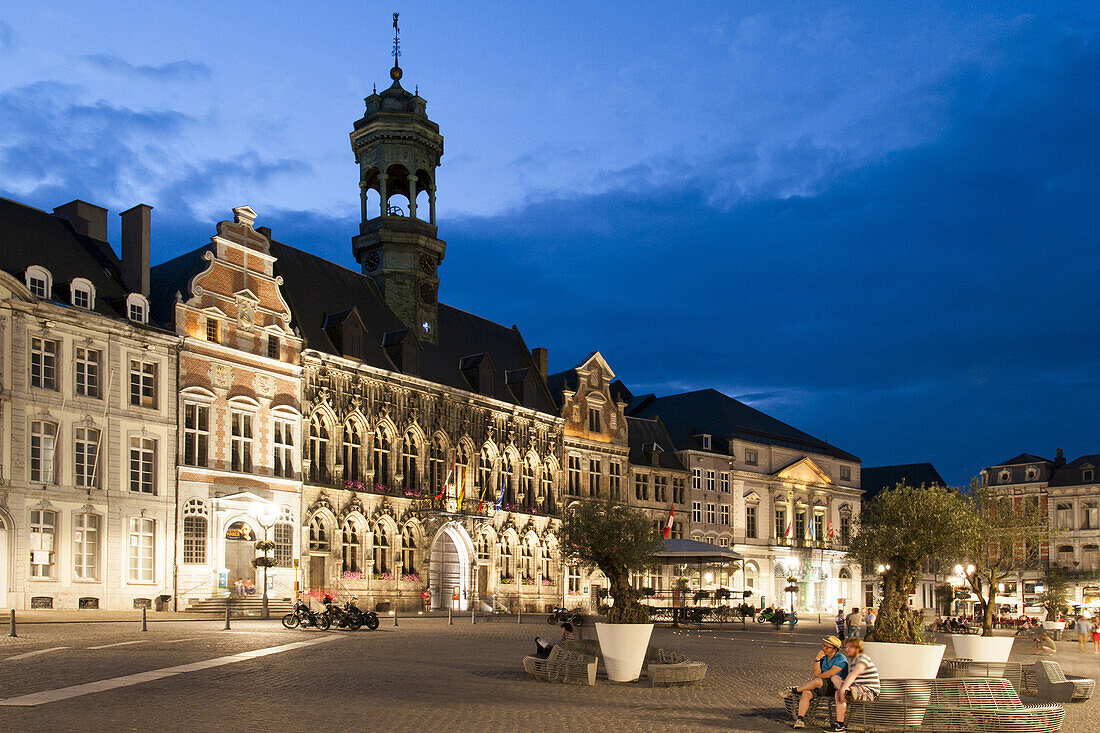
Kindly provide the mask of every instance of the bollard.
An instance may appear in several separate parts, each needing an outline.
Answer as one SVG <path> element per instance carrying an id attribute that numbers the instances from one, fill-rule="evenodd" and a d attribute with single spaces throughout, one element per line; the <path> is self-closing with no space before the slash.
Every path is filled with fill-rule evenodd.
<path id="1" fill-rule="evenodd" d="M 394 608 L 393 614 L 394 620 L 394 627 L 398 627 L 398 614 L 397 609 L 395 603 Z"/>
<path id="2" fill-rule="evenodd" d="M 17 637 L 16 628 L 16 615 L 14 607 L 10 612 L 10 628 L 9 637 Z"/>
<path id="3" fill-rule="evenodd" d="M 818 613 L 818 622 L 820 625 L 821 621 L 821 615 L 822 614 Z"/>
<path id="4" fill-rule="evenodd" d="M 448 607 L 448 623 L 449 625 L 453 625 L 453 603 L 452 606 L 451 606 Z"/>
<path id="5" fill-rule="evenodd" d="M 476 608 L 472 603 L 471 605 L 471 619 L 472 625 L 476 625 Z"/>
<path id="6" fill-rule="evenodd" d="M 521 624 L 522 622 L 522 610 L 521 608 L 517 606 L 517 624 Z"/>
<path id="7" fill-rule="evenodd" d="M 142 608 L 142 632 L 148 632 L 147 623 L 147 609 Z"/>
<path id="8" fill-rule="evenodd" d="M 225 623 L 224 630 L 231 630 L 230 617 L 230 609 L 227 604 L 225 615 Z"/>

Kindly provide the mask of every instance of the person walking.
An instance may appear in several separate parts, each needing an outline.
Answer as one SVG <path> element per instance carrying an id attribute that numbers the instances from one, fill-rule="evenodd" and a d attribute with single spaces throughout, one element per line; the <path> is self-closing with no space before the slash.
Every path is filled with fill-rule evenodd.
<path id="1" fill-rule="evenodd" d="M 1094 654 L 1100 654 L 1100 624 L 1097 623 L 1095 617 L 1091 625 L 1091 636 L 1094 646 Z"/>
<path id="2" fill-rule="evenodd" d="M 1083 653 L 1087 648 L 1087 643 L 1091 638 L 1092 624 L 1084 616 L 1079 615 L 1076 620 L 1074 625 L 1074 629 L 1077 635 L 1077 640 L 1078 650 Z"/>

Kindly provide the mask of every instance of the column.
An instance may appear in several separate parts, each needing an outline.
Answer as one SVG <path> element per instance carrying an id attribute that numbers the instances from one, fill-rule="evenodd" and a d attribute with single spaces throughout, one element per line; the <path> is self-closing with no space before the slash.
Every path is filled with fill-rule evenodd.
<path id="1" fill-rule="evenodd" d="M 416 201 L 416 184 L 417 180 L 416 176 L 409 175 L 408 180 L 409 215 L 413 219 L 417 219 L 416 212 L 417 208 Z"/>
<path id="2" fill-rule="evenodd" d="M 388 176 L 384 174 L 379 176 L 379 188 L 381 199 L 380 207 L 381 211 L 381 216 L 386 216 L 388 208 L 388 199 L 387 184 Z"/>
<path id="3" fill-rule="evenodd" d="M 365 222 L 368 218 L 367 205 L 368 187 L 365 181 L 361 181 L 360 184 L 361 208 L 361 220 Z"/>
<path id="4" fill-rule="evenodd" d="M 436 186 L 432 184 L 428 186 L 429 198 L 429 203 L 430 223 L 434 226 L 436 223 Z"/>

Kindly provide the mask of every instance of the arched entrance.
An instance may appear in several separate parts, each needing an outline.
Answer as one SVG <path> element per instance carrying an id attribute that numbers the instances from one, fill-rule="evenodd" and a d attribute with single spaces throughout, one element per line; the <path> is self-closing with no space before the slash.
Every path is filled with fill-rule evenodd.
<path id="1" fill-rule="evenodd" d="M 254 581 L 255 571 L 252 562 L 256 556 L 255 542 L 257 538 L 254 530 L 247 522 L 240 520 L 231 523 L 227 528 L 225 536 L 225 566 L 228 570 L 227 583 L 231 589 L 235 581 L 240 580 Z"/>
<path id="2" fill-rule="evenodd" d="M 474 553 L 474 549 L 470 536 L 462 525 L 452 522 L 443 526 L 436 535 L 431 546 L 429 577 L 433 609 L 447 609 L 452 603 L 455 610 L 463 611 L 469 609 L 470 597 L 470 579 Z M 459 598 L 457 602 L 452 599 L 457 588 Z"/>
<path id="3" fill-rule="evenodd" d="M 0 607 L 8 607 L 7 595 L 7 591 L 9 579 L 9 568 L 10 562 L 9 553 L 11 549 L 11 539 L 13 535 L 12 526 L 6 518 L 4 513 L 0 511 Z"/>

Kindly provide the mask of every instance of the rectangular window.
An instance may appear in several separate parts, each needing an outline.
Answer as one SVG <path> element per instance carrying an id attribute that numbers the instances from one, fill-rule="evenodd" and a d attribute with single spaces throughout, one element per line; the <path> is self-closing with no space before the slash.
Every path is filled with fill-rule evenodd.
<path id="1" fill-rule="evenodd" d="M 685 504 L 686 482 L 684 478 L 673 478 L 673 502 L 677 504 Z"/>
<path id="2" fill-rule="evenodd" d="M 692 523 L 698 524 L 702 522 L 702 503 L 698 501 L 692 501 Z"/>
<path id="3" fill-rule="evenodd" d="M 130 405 L 154 409 L 157 407 L 156 400 L 156 383 L 157 367 L 156 363 L 146 362 L 133 358 L 130 363 Z"/>
<path id="4" fill-rule="evenodd" d="M 649 475 L 640 473 L 635 475 L 635 481 L 636 499 L 642 501 L 649 501 Z"/>
<path id="5" fill-rule="evenodd" d="M 568 462 L 567 493 L 574 496 L 580 496 L 581 490 L 581 460 L 579 456 L 569 455 Z"/>
<path id="6" fill-rule="evenodd" d="M 786 538 L 788 535 L 788 525 L 786 509 L 782 507 L 775 510 L 775 534 L 776 538 Z"/>
<path id="7" fill-rule="evenodd" d="M 207 520 L 204 516 L 192 515 L 183 517 L 183 564 L 206 564 L 206 546 Z"/>
<path id="8" fill-rule="evenodd" d="M 654 500 L 663 503 L 667 502 L 667 485 L 668 479 L 666 476 L 656 475 L 654 477 Z"/>
<path id="9" fill-rule="evenodd" d="M 611 497 L 617 500 L 621 500 L 621 464 L 614 462 L 609 462 L 609 493 Z"/>
<path id="10" fill-rule="evenodd" d="M 268 358 L 279 360 L 281 357 L 280 341 L 277 336 L 269 335 L 267 341 L 267 354 Z"/>
<path id="11" fill-rule="evenodd" d="M 841 480 L 850 480 L 852 475 L 851 472 L 851 468 L 848 466 L 840 466 L 839 473 Z"/>
<path id="12" fill-rule="evenodd" d="M 700 437 L 701 446 L 702 450 L 706 451 L 710 451 L 712 447 L 711 438 L 712 436 L 708 434 L 701 434 Z"/>
<path id="13" fill-rule="evenodd" d="M 1082 524 L 1081 529 L 1097 529 L 1100 525 L 1098 522 L 1098 511 L 1097 502 L 1093 501 L 1086 501 L 1081 504 L 1082 514 Z"/>
<path id="14" fill-rule="evenodd" d="M 272 537 L 275 547 L 273 552 L 273 556 L 278 567 L 291 567 L 293 558 L 293 525 L 286 522 L 282 522 L 274 524 Z"/>
<path id="15" fill-rule="evenodd" d="M 88 290 L 81 288 L 77 288 L 72 291 L 72 296 L 73 306 L 84 309 L 90 309 L 91 305 L 91 296 Z"/>
<path id="16" fill-rule="evenodd" d="M 720 472 L 720 490 L 724 493 L 730 493 L 730 476 L 729 472 Z"/>
<path id="17" fill-rule="evenodd" d="M 100 431 L 94 428 L 74 427 L 74 487 L 83 489 L 96 488 L 98 484 L 97 477 Z"/>
<path id="18" fill-rule="evenodd" d="M 753 539 L 757 538 L 757 507 L 753 506 L 748 506 L 746 509 L 746 538 Z"/>
<path id="19" fill-rule="evenodd" d="M 98 576 L 99 516 L 94 514 L 81 513 L 74 516 L 74 577 L 83 580 L 96 580 Z"/>
<path id="20" fill-rule="evenodd" d="M 134 582 L 154 582 L 154 557 L 155 523 L 153 519 L 139 518 L 129 519 L 129 581 Z"/>
<path id="21" fill-rule="evenodd" d="M 235 471 L 252 472 L 252 461 L 253 433 L 252 428 L 252 414 L 234 411 L 231 414 L 231 470 Z"/>
<path id="22" fill-rule="evenodd" d="M 57 524 L 57 513 L 49 510 L 30 510 L 30 535 L 29 539 L 30 553 L 30 574 L 32 578 L 53 578 L 55 562 L 55 535 Z"/>
<path id="23" fill-rule="evenodd" d="M 1072 517 L 1072 506 L 1068 503 L 1060 503 L 1056 505 L 1056 527 L 1060 529 L 1071 529 L 1073 524 Z"/>
<path id="24" fill-rule="evenodd" d="M 143 304 L 139 302 L 131 302 L 129 306 L 129 319 L 136 322 L 141 323 L 145 323 L 145 308 Z"/>
<path id="25" fill-rule="evenodd" d="M 208 317 L 206 323 L 206 340 L 213 343 L 220 343 L 219 321 L 217 319 Z"/>
<path id="26" fill-rule="evenodd" d="M 715 471 L 711 470 L 707 470 L 706 475 L 706 491 L 715 491 L 716 489 Z"/>
<path id="27" fill-rule="evenodd" d="M 93 398 L 100 398 L 100 373 L 101 351 L 77 346 L 74 350 L 75 360 L 74 370 L 75 374 L 75 395 Z"/>
<path id="28" fill-rule="evenodd" d="M 59 346 L 59 341 L 33 337 L 31 341 L 31 386 L 52 391 L 57 389 L 57 362 Z"/>
<path id="29" fill-rule="evenodd" d="M 716 524 L 717 521 L 716 516 L 716 504 L 708 502 L 706 506 L 706 524 Z"/>
<path id="30" fill-rule="evenodd" d="M 692 490 L 702 490 L 702 474 L 701 469 L 695 468 L 692 471 Z"/>
<path id="31" fill-rule="evenodd" d="M 745 454 L 745 464 L 754 466 L 758 465 L 758 453 L 756 450 L 746 449 Z"/>
<path id="32" fill-rule="evenodd" d="M 724 504 L 720 506 L 720 524 L 724 526 L 730 526 L 730 509 L 729 505 Z"/>
<path id="33" fill-rule="evenodd" d="M 588 431 L 597 433 L 601 432 L 601 414 L 599 408 L 588 408 Z"/>
<path id="34" fill-rule="evenodd" d="M 136 493 L 156 494 L 155 475 L 156 440 L 151 438 L 131 437 L 130 442 L 130 491 Z"/>
<path id="35" fill-rule="evenodd" d="M 184 405 L 184 465 L 203 467 L 208 466 L 209 427 L 209 406 L 190 403 Z"/>
<path id="36" fill-rule="evenodd" d="M 580 568 L 570 565 L 566 567 L 567 583 L 567 591 L 571 594 L 580 594 L 582 591 Z"/>
<path id="37" fill-rule="evenodd" d="M 849 542 L 850 538 L 851 524 L 851 517 L 846 513 L 840 515 L 840 538 L 841 544 L 846 546 Z"/>
<path id="38" fill-rule="evenodd" d="M 824 531 L 824 514 L 815 513 L 812 520 L 813 524 L 813 536 L 817 542 L 821 542 L 825 540 Z"/>
<path id="39" fill-rule="evenodd" d="M 601 461 L 589 459 L 589 497 L 600 497 L 601 483 Z"/>
<path id="40" fill-rule="evenodd" d="M 805 540 L 807 527 L 806 522 L 806 511 L 801 509 L 796 511 L 795 515 L 794 538 L 797 540 Z"/>
<path id="41" fill-rule="evenodd" d="M 293 477 L 294 473 L 293 446 L 293 422 L 277 418 L 274 422 L 274 428 L 273 443 L 274 447 L 273 470 L 275 476 L 289 478 Z"/>
<path id="42" fill-rule="evenodd" d="M 32 276 L 28 278 L 29 280 L 29 288 L 34 295 L 39 298 L 47 298 L 47 281 L 42 278 Z"/>
<path id="43" fill-rule="evenodd" d="M 56 466 L 56 442 L 58 426 L 54 423 L 42 421 L 32 421 L 31 426 L 30 457 L 29 465 L 30 471 L 30 482 L 37 484 L 55 484 Z"/>

